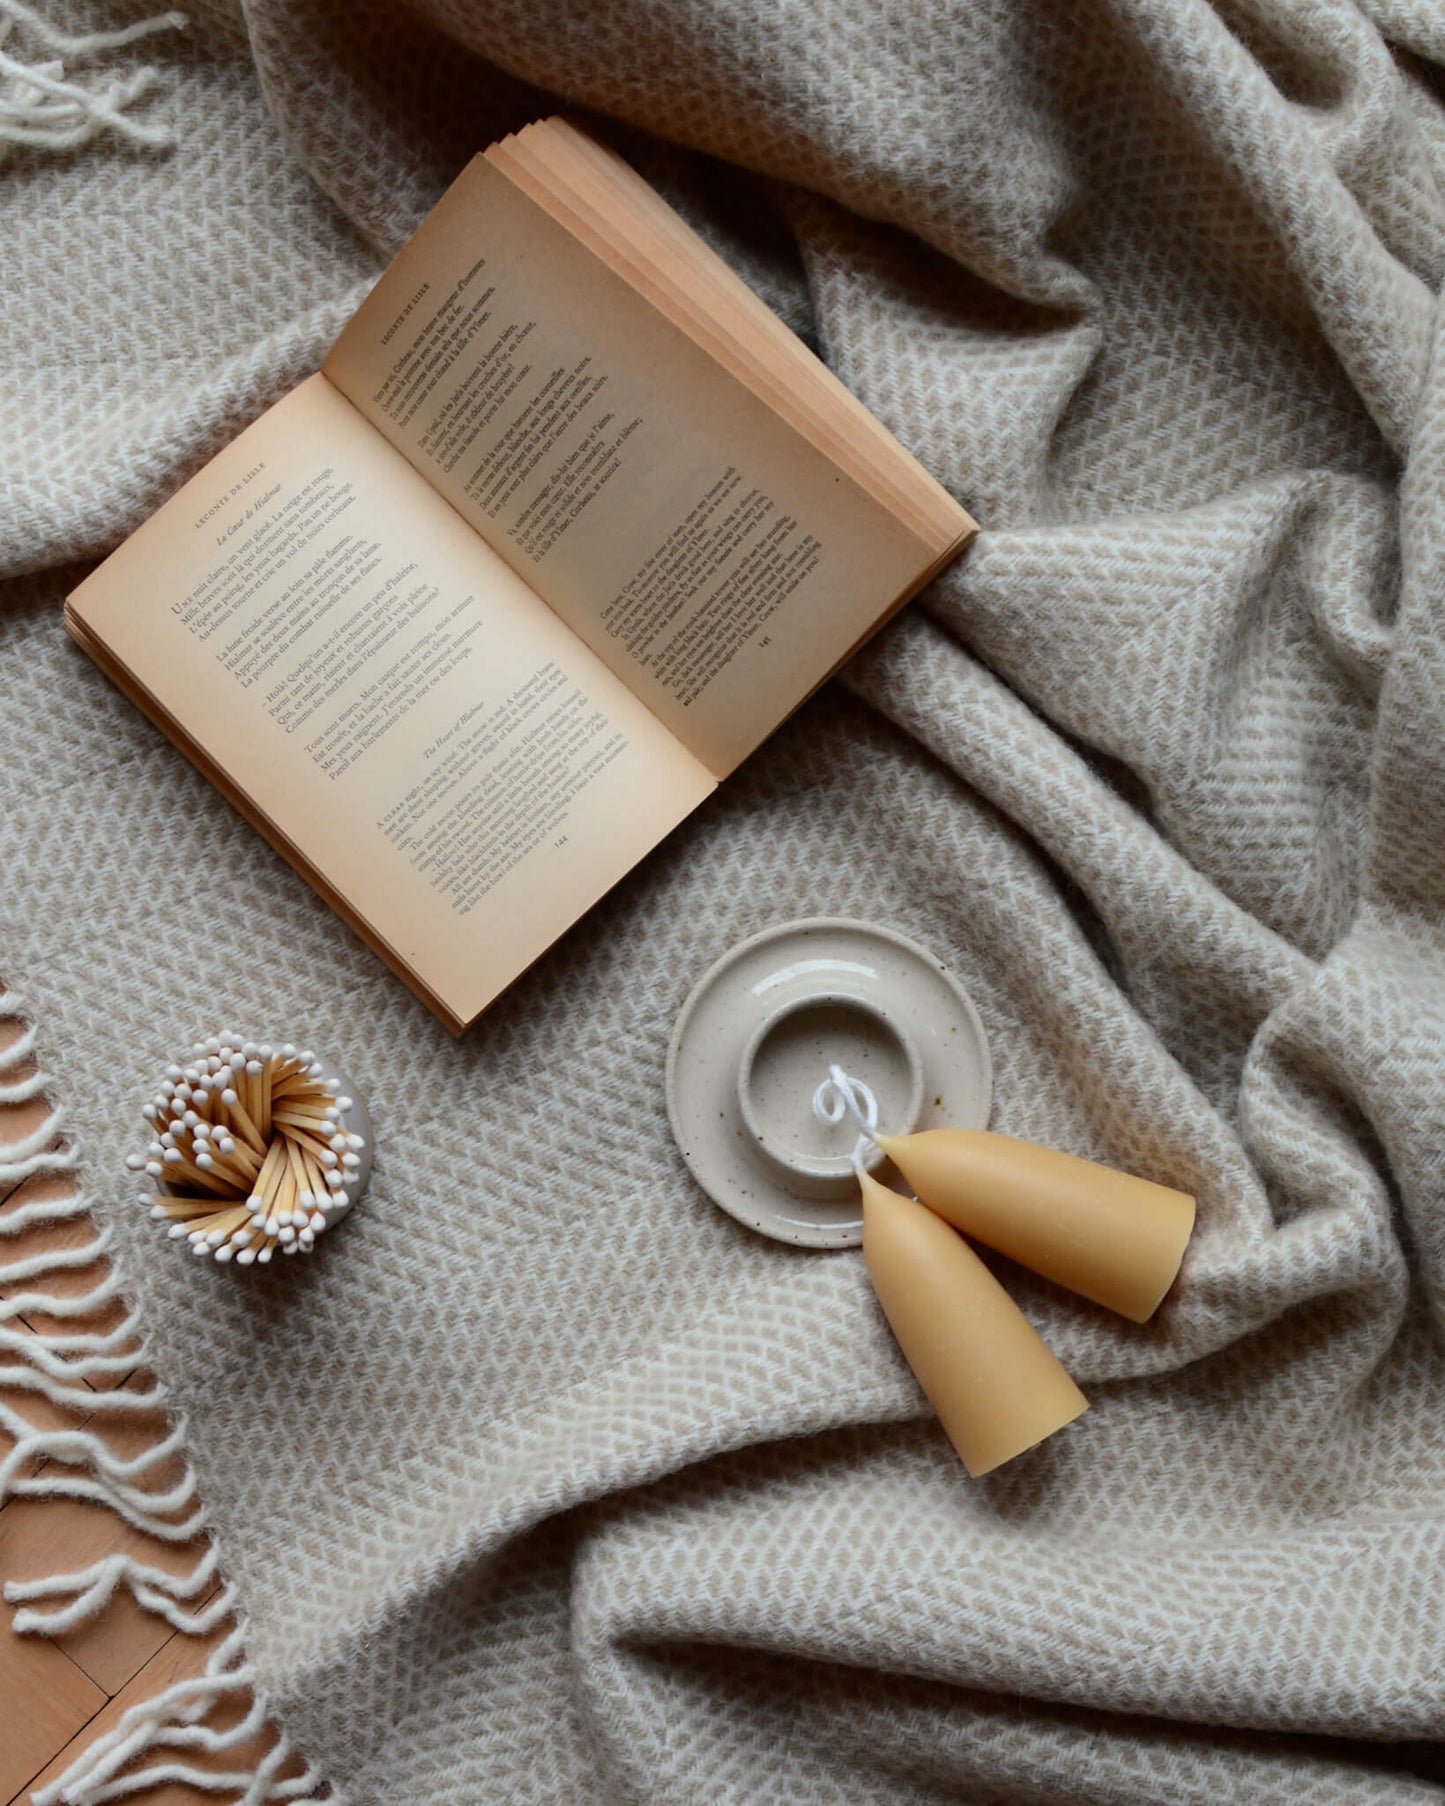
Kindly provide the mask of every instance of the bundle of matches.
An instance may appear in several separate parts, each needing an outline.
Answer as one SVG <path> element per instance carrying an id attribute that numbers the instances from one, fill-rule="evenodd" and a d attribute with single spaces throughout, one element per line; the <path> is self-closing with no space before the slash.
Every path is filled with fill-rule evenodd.
<path id="1" fill-rule="evenodd" d="M 243 1265 L 269 1262 L 278 1248 L 287 1255 L 312 1250 L 318 1237 L 348 1210 L 370 1167 L 365 1114 L 312 1051 L 215 1036 L 193 1047 L 189 1064 L 168 1066 L 157 1095 L 144 1106 L 143 1115 L 152 1136 L 145 1153 L 128 1157 L 128 1165 L 153 1179 L 156 1189 L 139 1194 L 154 1221 L 167 1223 L 170 1238 L 187 1240 L 193 1253 Z"/>

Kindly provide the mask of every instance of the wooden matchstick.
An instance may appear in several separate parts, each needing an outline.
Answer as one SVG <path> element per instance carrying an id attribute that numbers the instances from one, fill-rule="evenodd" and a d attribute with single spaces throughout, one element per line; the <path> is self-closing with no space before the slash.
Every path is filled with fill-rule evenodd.
<path id="1" fill-rule="evenodd" d="M 212 1214 L 219 1213 L 229 1208 L 229 1200 L 219 1197 L 210 1198 L 184 1195 L 152 1194 L 148 1201 L 152 1218 L 159 1220 L 164 1217 L 174 1219 L 189 1217 L 208 1212 Z"/>
<path id="2" fill-rule="evenodd" d="M 233 1122 L 242 1137 L 257 1155 L 264 1157 L 268 1146 L 268 1140 L 262 1133 L 259 1125 L 243 1098 L 238 1085 L 233 1083 L 223 1095 L 229 1121 Z"/>

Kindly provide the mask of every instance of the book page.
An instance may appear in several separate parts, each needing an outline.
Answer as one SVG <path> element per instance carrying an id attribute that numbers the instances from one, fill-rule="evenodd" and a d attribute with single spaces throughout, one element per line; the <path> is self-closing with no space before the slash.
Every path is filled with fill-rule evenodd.
<path id="1" fill-rule="evenodd" d="M 459 1028 L 483 1008 L 714 787 L 708 774 L 322 377 L 313 378 L 267 414 L 195 478 L 71 596 L 66 614 L 77 636 L 253 818 L 389 960 Z"/>
<path id="2" fill-rule="evenodd" d="M 762 740 L 919 581 L 940 555 L 545 210 L 484 158 L 473 160 L 353 319 L 328 358 L 325 372 L 461 514 L 715 775 L 724 775 Z"/>

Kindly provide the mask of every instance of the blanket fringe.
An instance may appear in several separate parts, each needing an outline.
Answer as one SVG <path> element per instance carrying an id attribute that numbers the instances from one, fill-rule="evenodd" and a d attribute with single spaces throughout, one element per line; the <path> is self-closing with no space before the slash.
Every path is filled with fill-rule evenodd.
<path id="1" fill-rule="evenodd" d="M 215 1754 L 238 1749 L 266 1729 L 269 1708 L 242 1653 L 242 1633 L 237 1628 L 212 1653 L 201 1676 L 180 1681 L 131 1708 L 56 1781 L 32 1796 L 37 1806 L 95 1806 L 171 1781 L 235 1796 L 239 1806 L 266 1806 L 274 1800 L 321 1806 L 321 1778 L 315 1769 L 281 1778 L 294 1752 L 283 1736 L 247 1772 L 202 1769 L 169 1753 L 190 1750 Z M 0 1301 L 0 1392 L 36 1392 L 52 1404 L 104 1424 L 140 1418 L 166 1404 L 163 1388 L 90 1390 L 84 1377 L 129 1372 L 142 1362 L 138 1317 L 133 1311 L 104 1333 L 84 1328 L 84 1320 L 120 1295 L 112 1273 L 76 1297 L 51 1296 L 42 1288 L 45 1279 L 94 1265 L 110 1250 L 110 1234 L 101 1231 L 81 1248 L 59 1249 L 0 1265 L 7 1284 L 41 1282 Z M 14 1445 L 0 1465 L 0 1504 L 9 1496 L 73 1497 L 106 1506 L 132 1527 L 161 1542 L 183 1545 L 207 1527 L 189 1467 L 175 1485 L 161 1492 L 140 1484 L 149 1473 L 184 1453 L 185 1425 L 179 1421 L 136 1457 L 121 1458 L 95 1428 L 38 1429 L 0 1397 L 0 1430 Z M 187 1636 L 209 1635 L 233 1615 L 235 1594 L 228 1585 L 200 1607 L 190 1607 L 217 1578 L 218 1552 L 209 1544 L 188 1572 L 176 1575 L 119 1552 L 78 1571 L 5 1584 L 15 1634 L 63 1635 L 94 1619 L 121 1590 Z M 38 1173 L 75 1173 L 79 1152 L 60 1142 L 64 1112 L 55 1108 L 31 1135 L 0 1148 L 0 1197 Z M 87 1219 L 89 1203 L 77 1186 L 61 1198 L 24 1202 L 0 1213 L 0 1238 L 13 1238 L 36 1226 Z M 13 1079 L 34 1059 L 36 1034 L 28 1027 L 0 1055 L 0 1105 L 45 1097 L 52 1081 L 43 1073 Z M 250 1692 L 252 1704 L 238 1723 L 221 1730 L 204 1722 L 216 1706 Z M 23 1023 L 26 1011 L 14 992 L 0 992 L 0 1023 Z M 38 1313 L 78 1327 L 42 1333 L 11 1325 Z M 144 1757 L 159 1758 L 143 1769 L 129 1766 Z M 15 10 L 11 0 L 0 0 L 0 11 Z"/>
<path id="2" fill-rule="evenodd" d="M 186 15 L 174 12 L 157 15 L 118 30 L 65 35 L 21 0 L 0 0 L 0 158 L 11 147 L 25 146 L 56 150 L 76 149 L 106 130 L 138 146 L 163 149 L 175 142 L 167 127 L 138 120 L 127 111 L 157 83 L 158 71 L 148 64 L 93 89 L 66 78 L 66 60 L 81 61 L 121 49 L 158 33 L 184 28 Z M 41 60 L 25 62 L 8 53 L 5 47 L 14 28 L 19 25 L 41 50 Z"/>
<path id="3" fill-rule="evenodd" d="M 265 1806 L 266 1802 L 288 1800 L 303 1806 L 323 1806 L 317 1794 L 320 1779 L 313 1767 L 287 1780 L 279 1775 L 293 1753 L 287 1740 L 281 1736 L 250 1772 L 203 1769 L 184 1762 L 165 1761 L 126 1773 L 120 1772 L 139 1757 L 169 1749 L 193 1749 L 215 1754 L 239 1747 L 264 1730 L 267 1717 L 264 1699 L 254 1688 L 254 1674 L 241 1655 L 241 1632 L 237 1629 L 215 1650 L 200 1678 L 178 1681 L 154 1698 L 131 1708 L 63 1777 L 33 1795 L 34 1806 L 94 1806 L 174 1780 L 208 1791 L 238 1793 L 237 1806 Z M 251 1709 L 234 1725 L 221 1731 L 198 1722 L 227 1696 L 251 1691 Z M 216 1600 L 222 1616 L 233 1606 L 229 1587 Z"/>

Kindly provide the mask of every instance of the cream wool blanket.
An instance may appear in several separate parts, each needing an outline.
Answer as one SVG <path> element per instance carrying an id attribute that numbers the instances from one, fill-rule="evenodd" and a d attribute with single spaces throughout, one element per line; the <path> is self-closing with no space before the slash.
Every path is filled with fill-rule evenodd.
<path id="1" fill-rule="evenodd" d="M 1445 1629 L 1439 1598 L 1445 1530 L 1445 823 L 1445 397 L 1436 296 L 1445 262 L 1445 16 L 1432 0 L 929 0 L 314 0 L 201 0 L 187 26 L 74 67 L 77 82 L 151 65 L 159 78 L 124 114 L 173 134 L 170 150 L 102 132 L 65 154 L 17 148 L 0 167 L 1 970 L 25 995 L 188 1448 L 275 1717 L 354 1806 L 478 1802 L 1389 1802 L 1438 1798 Z M 310 371 L 376 274 L 470 152 L 562 104 L 585 109 L 985 525 L 976 547 L 457 1044 L 62 636 L 62 593 L 242 424 Z M 997 1062 L 995 1126 L 1196 1190 L 1200 1222 L 1177 1293 L 1140 1329 L 1009 1269 L 1005 1278 L 1094 1405 L 1067 1433 L 976 1484 L 953 1458 L 883 1325 L 858 1254 L 800 1254 L 749 1235 L 694 1188 L 668 1135 L 660 1081 L 669 1026 L 693 978 L 741 935 L 812 912 L 887 921 L 936 950 L 973 991 Z M 226 1025 L 312 1042 L 370 1097 L 379 1153 L 367 1201 L 315 1257 L 242 1273 L 183 1259 L 144 1222 L 121 1162 L 156 1068 L 197 1034 Z M 47 10 L 72 29 L 133 21 L 137 11 Z"/>

